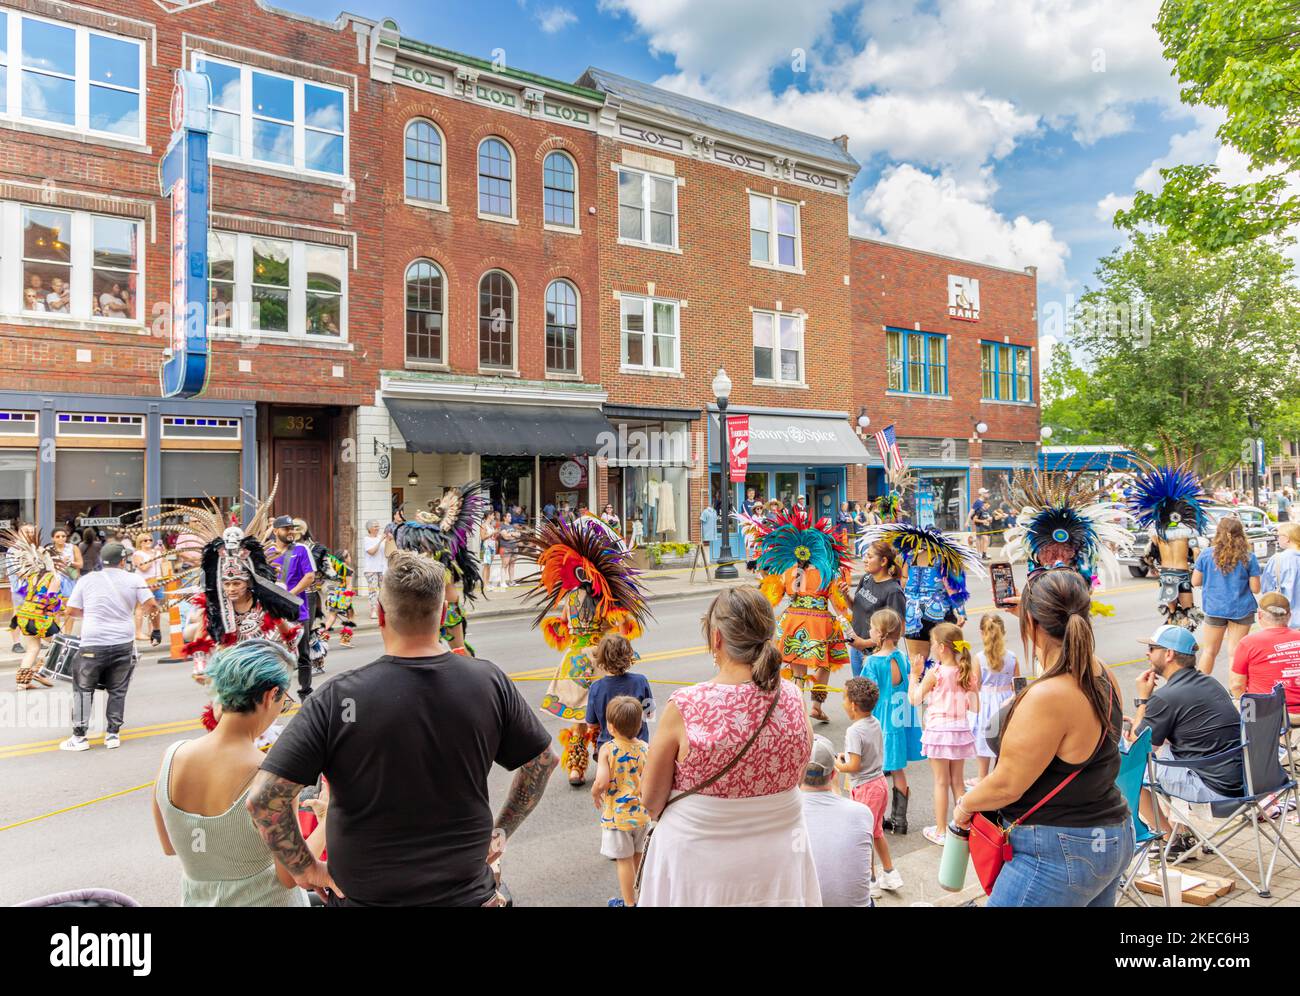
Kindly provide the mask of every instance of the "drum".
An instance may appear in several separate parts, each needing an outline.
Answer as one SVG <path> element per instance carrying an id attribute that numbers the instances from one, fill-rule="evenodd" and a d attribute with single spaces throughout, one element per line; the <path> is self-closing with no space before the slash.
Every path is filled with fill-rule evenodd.
<path id="1" fill-rule="evenodd" d="M 73 680 L 75 658 L 80 649 L 80 641 L 78 637 L 59 632 L 49 643 L 43 652 L 42 663 L 38 672 L 42 677 L 59 679 L 70 682 Z"/>

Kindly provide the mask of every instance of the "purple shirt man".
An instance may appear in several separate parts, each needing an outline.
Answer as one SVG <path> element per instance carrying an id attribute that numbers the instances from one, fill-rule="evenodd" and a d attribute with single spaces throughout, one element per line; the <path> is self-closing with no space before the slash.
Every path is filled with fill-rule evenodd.
<path id="1" fill-rule="evenodd" d="M 302 604 L 298 621 L 305 623 L 310 619 L 309 599 L 302 593 L 304 577 L 315 574 L 316 568 L 309 549 L 305 544 L 297 543 L 292 519 L 285 515 L 275 520 L 276 546 L 279 551 L 273 561 L 280 583 L 292 593 L 302 595 Z"/>

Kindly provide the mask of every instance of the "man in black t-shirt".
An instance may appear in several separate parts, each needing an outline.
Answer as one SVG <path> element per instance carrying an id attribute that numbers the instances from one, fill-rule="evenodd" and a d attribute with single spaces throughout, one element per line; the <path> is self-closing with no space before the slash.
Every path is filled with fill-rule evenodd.
<path id="1" fill-rule="evenodd" d="M 558 761 L 550 746 L 551 737 L 510 679 L 491 662 L 451 653 L 439 638 L 445 575 L 435 562 L 401 551 L 390 558 L 378 601 L 378 624 L 387 654 L 372 663 L 332 679 L 313 694 L 270 751 L 250 791 L 248 808 L 267 845 L 300 885 L 344 906 L 478 906 L 502 904 L 489 863 L 498 860 L 507 840 L 537 804 Z M 332 788 L 327 823 L 328 868 L 310 854 L 298 826 L 296 798 L 303 787 L 315 783 L 322 772 Z M 486 779 L 493 763 L 517 772 L 506 802 L 493 824 Z"/>

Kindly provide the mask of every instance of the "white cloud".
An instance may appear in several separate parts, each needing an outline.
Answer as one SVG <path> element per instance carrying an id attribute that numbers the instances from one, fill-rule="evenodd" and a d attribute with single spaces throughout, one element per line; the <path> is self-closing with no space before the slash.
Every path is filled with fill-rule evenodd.
<path id="1" fill-rule="evenodd" d="M 569 25 L 577 22 L 578 18 L 571 10 L 558 6 L 538 11 L 536 15 L 536 19 L 543 32 L 549 34 L 557 33 Z"/>
<path id="2" fill-rule="evenodd" d="M 906 164 L 887 169 L 874 188 L 858 198 L 850 222 L 857 234 L 866 234 L 907 246 L 1011 268 L 1037 267 L 1040 283 L 1062 285 L 1069 247 L 1054 236 L 1051 224 L 1045 221 L 1034 221 L 1022 215 L 1008 221 L 988 203 L 997 188 L 987 174 L 982 185 L 972 182 L 961 184 L 944 175 L 934 176 Z"/>
<path id="3" fill-rule="evenodd" d="M 1111 192 L 1097 202 L 1096 216 L 1098 220 L 1111 224 L 1115 214 L 1118 210 L 1128 210 L 1132 208 L 1135 199 L 1132 195 L 1122 196 Z"/>

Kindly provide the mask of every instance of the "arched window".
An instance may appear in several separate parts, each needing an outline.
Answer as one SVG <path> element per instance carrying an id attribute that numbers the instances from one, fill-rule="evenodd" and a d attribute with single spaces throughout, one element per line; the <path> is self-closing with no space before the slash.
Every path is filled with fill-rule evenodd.
<path id="1" fill-rule="evenodd" d="M 577 171 L 573 160 L 564 152 L 552 152 L 544 159 L 544 220 L 546 224 L 567 227 L 577 227 L 576 201 L 577 197 Z"/>
<path id="2" fill-rule="evenodd" d="M 486 272 L 481 279 L 479 289 L 479 367 L 514 370 L 515 292 L 513 283 L 508 275 L 498 269 Z"/>
<path id="3" fill-rule="evenodd" d="M 513 158 L 510 148 L 498 138 L 487 138 L 479 145 L 478 168 L 479 214 L 513 218 Z"/>
<path id="4" fill-rule="evenodd" d="M 444 280 L 443 275 L 437 265 L 427 260 L 417 260 L 408 267 L 406 274 L 406 357 L 408 361 L 431 363 L 445 363 L 443 328 L 445 315 Z"/>
<path id="5" fill-rule="evenodd" d="M 405 197 L 409 199 L 443 204 L 443 139 L 437 128 L 427 121 L 415 119 L 407 127 L 405 137 Z"/>
<path id="6" fill-rule="evenodd" d="M 545 298 L 546 332 L 546 370 L 551 373 L 577 374 L 578 307 L 578 295 L 572 284 L 564 280 L 555 280 L 548 285 Z"/>

